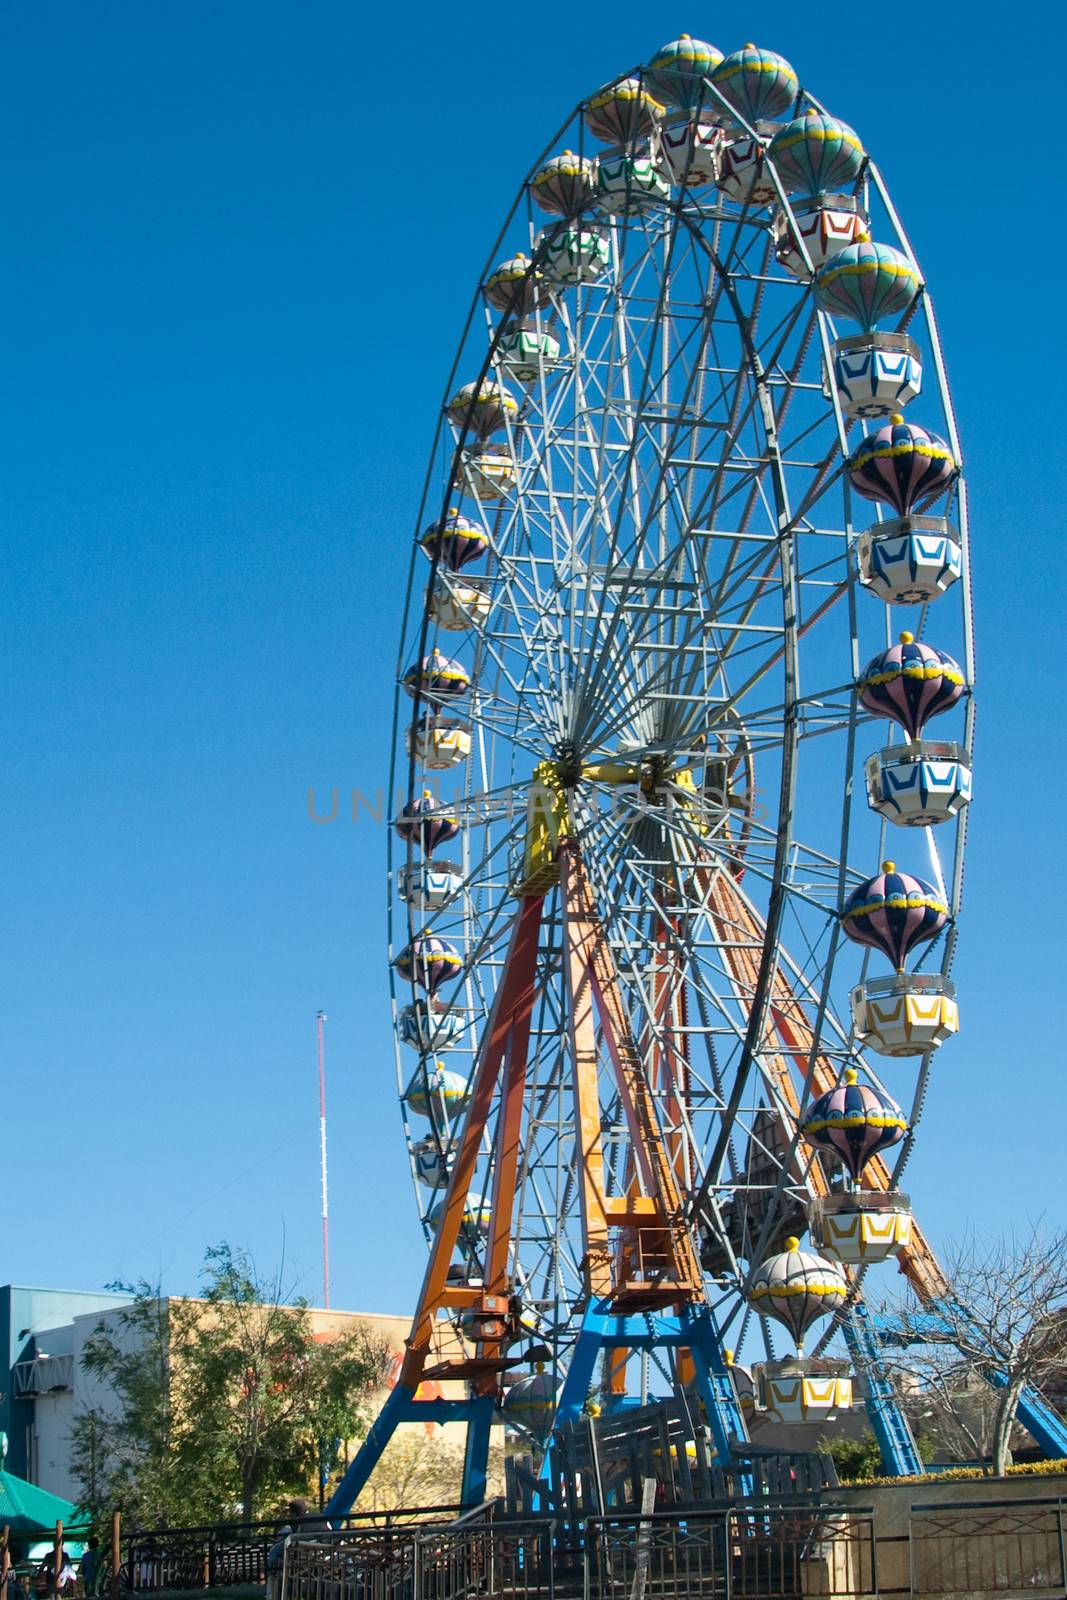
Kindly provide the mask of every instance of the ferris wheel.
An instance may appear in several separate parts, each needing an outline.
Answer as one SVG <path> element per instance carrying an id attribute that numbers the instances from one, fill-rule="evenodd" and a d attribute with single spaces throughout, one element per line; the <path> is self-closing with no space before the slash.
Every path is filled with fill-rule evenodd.
<path id="1" fill-rule="evenodd" d="M 865 1273 L 892 1254 L 928 1304 L 947 1288 L 900 1189 L 936 1056 L 958 1027 L 953 968 L 971 777 L 974 672 L 961 454 L 929 290 L 872 155 L 772 51 L 747 45 L 729 55 L 685 35 L 584 101 L 526 177 L 483 275 L 448 383 L 413 548 L 398 675 L 389 892 L 398 1085 L 420 1217 L 431 1252 L 401 1384 L 330 1507 L 350 1506 L 397 1419 L 415 1413 L 426 1376 L 464 1384 L 469 1496 L 478 1497 L 489 1421 L 498 1409 L 543 1445 L 598 1387 L 605 1404 L 695 1382 L 720 1450 L 746 1431 L 756 1361 L 771 1416 L 816 1420 L 850 1400 L 848 1363 L 800 1353 L 807 1327 L 830 1312 L 861 1366 L 878 1358 L 862 1302 Z M 889 1393 L 867 1369 L 869 1406 L 886 1458 L 900 1470 L 919 1461 Z"/>

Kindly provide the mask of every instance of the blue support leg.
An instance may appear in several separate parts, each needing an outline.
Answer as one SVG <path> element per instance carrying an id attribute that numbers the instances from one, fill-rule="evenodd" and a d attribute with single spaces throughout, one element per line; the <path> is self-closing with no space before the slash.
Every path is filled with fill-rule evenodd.
<path id="1" fill-rule="evenodd" d="M 481 1504 L 486 1495 L 488 1457 L 491 1426 L 495 1408 L 495 1402 L 493 1396 L 481 1396 L 471 1401 L 468 1421 L 461 1496 L 463 1506 L 475 1506 Z"/>
<path id="2" fill-rule="evenodd" d="M 681 1333 L 693 1356 L 697 1387 L 705 1408 L 717 1455 L 724 1467 L 730 1462 L 733 1446 L 746 1442 L 748 1432 L 729 1373 L 720 1337 L 709 1312 L 704 1308 L 695 1314 L 683 1310 L 679 1320 Z M 752 1479 L 745 1473 L 740 1480 L 743 1493 L 751 1493 Z"/>
<path id="3" fill-rule="evenodd" d="M 1049 1406 L 1036 1389 L 1027 1386 L 1020 1398 L 1016 1413 L 1018 1421 L 1030 1434 L 1049 1459 L 1055 1460 L 1067 1457 L 1067 1422 Z"/>
<path id="4" fill-rule="evenodd" d="M 680 1319 L 681 1331 L 688 1347 L 696 1358 L 694 1362 L 697 1386 L 705 1407 L 716 1450 L 721 1461 L 728 1462 L 733 1444 L 747 1441 L 747 1429 L 729 1373 L 721 1341 L 708 1312 L 702 1311 L 694 1315 L 683 1312 Z"/>
<path id="5" fill-rule="evenodd" d="M 360 1448 L 324 1509 L 326 1519 L 347 1515 L 364 1487 L 400 1421 L 405 1420 L 404 1414 L 413 1401 L 414 1391 L 398 1384 L 389 1395 Z"/>
<path id="6" fill-rule="evenodd" d="M 872 1327 L 876 1322 L 881 1341 L 904 1346 L 921 1342 L 953 1343 L 953 1332 L 967 1316 L 966 1307 L 953 1300 L 945 1309 L 939 1309 L 936 1302 L 924 1313 L 905 1317 L 891 1316 L 868 1319 Z M 1044 1399 L 1036 1389 L 1026 1387 L 1017 1407 L 1017 1418 L 1050 1460 L 1067 1457 L 1067 1423 Z M 1002 1388 L 1006 1381 L 1005 1374 L 996 1368 L 997 1352 L 992 1342 L 988 1341 L 991 1363 L 982 1375 L 993 1388 Z"/>
<path id="7" fill-rule="evenodd" d="M 908 1422 L 899 1405 L 892 1384 L 885 1374 L 879 1336 L 867 1307 L 862 1301 L 857 1301 L 844 1321 L 842 1329 L 850 1354 L 863 1375 L 866 1386 L 865 1409 L 879 1448 L 885 1470 L 891 1477 L 924 1473 L 925 1468 Z"/>
<path id="8" fill-rule="evenodd" d="M 554 1426 L 546 1446 L 539 1477 L 546 1482 L 551 1481 L 552 1451 L 556 1430 L 566 1423 L 573 1423 L 581 1413 L 587 1398 L 593 1379 L 596 1361 L 603 1344 L 607 1318 L 600 1304 L 588 1308 L 584 1314 L 578 1338 L 557 1404 Z"/>

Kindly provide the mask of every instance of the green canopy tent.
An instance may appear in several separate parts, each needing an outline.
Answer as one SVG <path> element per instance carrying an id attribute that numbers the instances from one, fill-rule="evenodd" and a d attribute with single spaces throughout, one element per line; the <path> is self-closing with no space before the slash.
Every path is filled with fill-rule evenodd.
<path id="1" fill-rule="evenodd" d="M 64 1524 L 64 1536 L 70 1555 L 75 1553 L 66 1537 L 87 1533 L 86 1519 L 77 1506 L 71 1502 L 22 1479 L 5 1470 L 0 1470 L 0 1527 L 7 1524 L 12 1538 L 21 1548 L 54 1534 L 56 1521 Z"/>

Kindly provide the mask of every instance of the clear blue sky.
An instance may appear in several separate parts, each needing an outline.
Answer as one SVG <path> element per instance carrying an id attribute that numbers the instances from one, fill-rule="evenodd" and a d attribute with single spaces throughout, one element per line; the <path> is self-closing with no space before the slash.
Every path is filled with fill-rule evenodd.
<path id="1" fill-rule="evenodd" d="M 905 17 L 875 6 L 652 6 L 362 7 L 339 0 L 37 4 L 6 7 L 0 32 L 3 205 L 2 413 L 3 927 L 4 1219 L 0 1279 L 93 1287 L 115 1277 L 161 1276 L 173 1292 L 192 1289 L 204 1246 L 225 1236 L 273 1267 L 284 1243 L 290 1272 L 315 1299 L 319 1279 L 314 1011 L 328 1010 L 335 1304 L 406 1312 L 424 1259 L 396 1113 L 384 957 L 384 834 L 366 818 L 316 828 L 305 814 L 307 788 L 373 791 L 387 775 L 392 670 L 413 517 L 441 390 L 477 273 L 523 172 L 578 98 L 684 29 L 732 50 L 749 38 L 787 54 L 811 89 L 857 129 L 884 169 L 939 306 L 973 492 L 981 708 L 975 802 L 958 973 L 964 1033 L 941 1053 L 909 1188 L 935 1241 L 965 1226 L 1047 1215 L 1062 1223 L 1063 1058 L 1056 1018 L 1062 993 L 1064 473 L 1060 415 L 1062 230 L 1059 8 L 947 4 Z"/>

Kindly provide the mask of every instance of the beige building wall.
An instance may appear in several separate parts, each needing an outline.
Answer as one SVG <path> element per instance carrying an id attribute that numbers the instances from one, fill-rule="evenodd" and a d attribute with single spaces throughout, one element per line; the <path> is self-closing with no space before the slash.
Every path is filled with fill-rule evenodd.
<path id="1" fill-rule="evenodd" d="M 361 1507 L 402 1504 L 414 1494 L 416 1504 L 456 1499 L 465 1430 L 463 1423 L 407 1423 L 401 1425 L 384 1465 L 359 1502 Z M 38 1482 L 45 1488 L 76 1501 L 78 1492 L 70 1468 L 70 1424 L 77 1412 L 92 1408 L 107 1413 L 117 1408 L 117 1396 L 85 1371 L 82 1361 L 86 1341 L 101 1323 L 121 1342 L 128 1344 L 133 1335 L 123 1327 L 120 1308 L 78 1316 L 73 1323 L 74 1374 L 72 1392 L 40 1397 L 36 1405 L 36 1431 L 40 1442 Z M 310 1307 L 312 1331 L 322 1339 L 358 1326 L 386 1349 L 387 1384 L 371 1397 L 367 1407 L 370 1421 L 380 1408 L 399 1372 L 410 1324 L 410 1317 Z M 449 1322 L 440 1322 L 436 1355 L 463 1355 L 463 1344 Z M 425 1397 L 464 1398 L 465 1385 L 456 1382 L 424 1385 Z M 501 1477 L 502 1428 L 493 1431 L 497 1481 Z M 342 1463 L 350 1460 L 359 1444 L 353 1439 L 342 1449 Z M 184 1304 L 208 1304 L 193 1297 L 171 1297 Z"/>

